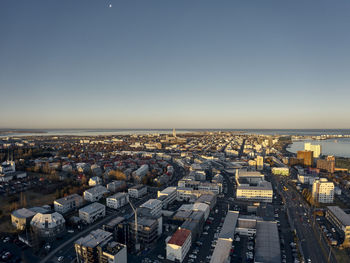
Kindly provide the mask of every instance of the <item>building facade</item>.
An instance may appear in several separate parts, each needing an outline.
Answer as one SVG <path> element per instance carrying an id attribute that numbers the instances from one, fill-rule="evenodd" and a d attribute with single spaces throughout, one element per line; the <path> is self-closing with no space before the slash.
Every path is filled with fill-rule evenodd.
<path id="1" fill-rule="evenodd" d="M 84 222 L 88 224 L 95 222 L 96 220 L 100 218 L 105 217 L 105 206 L 102 204 L 96 202 L 91 204 L 90 204 L 80 209 L 79 210 L 79 218 Z"/>
<path id="2" fill-rule="evenodd" d="M 329 182 L 326 178 L 322 178 L 318 180 L 316 180 L 314 181 L 312 189 L 312 196 L 314 200 L 315 201 L 319 203 L 333 203 L 334 197 L 334 184 L 333 182 Z"/>

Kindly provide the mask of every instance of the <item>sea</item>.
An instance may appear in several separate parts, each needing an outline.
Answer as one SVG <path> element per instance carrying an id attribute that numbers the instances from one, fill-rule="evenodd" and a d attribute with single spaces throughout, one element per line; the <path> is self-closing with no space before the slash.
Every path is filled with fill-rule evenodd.
<path id="1" fill-rule="evenodd" d="M 333 155 L 339 157 L 345 157 L 350 158 L 350 138 L 335 138 L 337 139 L 317 140 L 303 140 L 293 141 L 293 143 L 286 149 L 289 151 L 295 153 L 300 150 L 304 150 L 304 144 L 305 142 L 309 142 L 313 144 L 317 144 L 321 145 L 321 153 L 324 155 Z"/>
<path id="2" fill-rule="evenodd" d="M 34 131 L 22 129 L 14 130 L 16 131 L 7 130 L 6 134 L 1 134 L 1 131 L 6 131 L 0 129 L 0 137 L 32 136 L 58 136 L 62 135 L 83 136 L 98 136 L 138 134 L 171 134 L 173 131 L 173 129 L 46 129 Z M 182 133 L 203 132 L 207 131 L 212 132 L 218 131 L 227 132 L 239 132 L 243 134 L 275 135 L 295 135 L 306 136 L 329 135 L 350 135 L 350 129 L 176 129 L 177 134 Z"/>

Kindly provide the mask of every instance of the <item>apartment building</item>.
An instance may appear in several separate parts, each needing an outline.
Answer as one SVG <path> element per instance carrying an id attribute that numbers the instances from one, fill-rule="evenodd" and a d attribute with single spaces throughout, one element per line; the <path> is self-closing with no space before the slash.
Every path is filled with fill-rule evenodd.
<path id="1" fill-rule="evenodd" d="M 96 186 L 86 190 L 83 195 L 85 200 L 91 202 L 95 202 L 100 200 L 104 195 L 104 194 L 108 193 L 108 192 L 107 188 L 101 185 L 98 185 Z"/>
<path id="2" fill-rule="evenodd" d="M 111 196 L 106 199 L 106 203 L 107 207 L 114 208 L 112 209 L 117 209 L 121 207 L 122 207 L 128 203 L 129 199 L 129 195 L 126 193 L 118 193 Z"/>
<path id="3" fill-rule="evenodd" d="M 79 210 L 79 218 L 83 219 L 81 220 L 88 224 L 95 222 L 96 220 L 100 218 L 105 217 L 105 206 L 102 204 L 96 202 L 91 204 L 90 204 L 80 209 Z"/>
<path id="4" fill-rule="evenodd" d="M 166 247 L 166 256 L 167 260 L 175 261 L 179 262 L 183 262 L 191 246 L 191 231 L 187 229 L 178 229 L 172 236 L 168 241 Z"/>
<path id="5" fill-rule="evenodd" d="M 334 184 L 333 182 L 329 182 L 326 178 L 322 178 L 318 180 L 315 180 L 312 187 L 312 196 L 315 201 L 319 203 L 333 203 L 334 197 Z"/>
<path id="6" fill-rule="evenodd" d="M 83 199 L 80 195 L 76 194 L 74 194 L 55 200 L 54 203 L 54 210 L 62 214 L 72 211 L 76 210 L 77 209 L 83 205 Z"/>
<path id="7" fill-rule="evenodd" d="M 158 191 L 157 196 L 158 198 L 163 196 L 166 198 L 162 198 L 163 206 L 163 208 L 167 207 L 167 206 L 175 201 L 177 195 L 177 191 L 176 187 L 168 187 L 161 191 Z"/>
<path id="8" fill-rule="evenodd" d="M 128 193 L 130 197 L 135 198 L 140 198 L 146 194 L 147 194 L 147 186 L 143 185 L 137 185 L 135 186 L 134 186 L 128 189 Z"/>

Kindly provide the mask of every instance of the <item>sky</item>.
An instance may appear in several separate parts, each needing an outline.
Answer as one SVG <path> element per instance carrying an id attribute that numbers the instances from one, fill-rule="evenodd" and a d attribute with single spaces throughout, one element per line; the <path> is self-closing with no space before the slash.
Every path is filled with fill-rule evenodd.
<path id="1" fill-rule="evenodd" d="M 292 128 L 350 128 L 350 15 L 350 1 L 300 0 L 287 1 L 255 0 L 138 0 L 0 0 L 0 128 L 54 129 L 59 128 L 261 128 L 269 129 Z"/>

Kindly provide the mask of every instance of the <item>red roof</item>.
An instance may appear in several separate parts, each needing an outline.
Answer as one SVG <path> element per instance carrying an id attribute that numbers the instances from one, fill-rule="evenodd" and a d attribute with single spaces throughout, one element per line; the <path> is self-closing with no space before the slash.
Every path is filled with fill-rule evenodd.
<path id="1" fill-rule="evenodd" d="M 168 244 L 173 244 L 178 246 L 182 246 L 184 244 L 188 237 L 191 233 L 191 231 L 187 229 L 178 229 L 173 235 L 168 242 Z"/>

